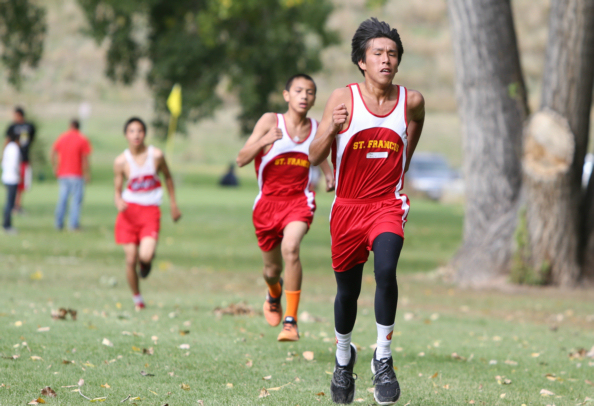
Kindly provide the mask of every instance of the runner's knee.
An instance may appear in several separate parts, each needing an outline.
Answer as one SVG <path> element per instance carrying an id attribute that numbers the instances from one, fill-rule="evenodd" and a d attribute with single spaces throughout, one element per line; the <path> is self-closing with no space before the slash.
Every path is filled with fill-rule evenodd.
<path id="1" fill-rule="evenodd" d="M 284 240 L 281 247 L 281 251 L 283 259 L 287 262 L 294 262 L 299 259 L 299 255 L 300 247 L 298 242 L 293 240 Z"/>
<path id="2" fill-rule="evenodd" d="M 396 275 L 396 262 L 389 261 L 379 264 L 375 264 L 375 268 L 374 272 L 375 274 L 375 278 L 378 289 L 387 288 L 391 288 L 395 286 L 397 282 Z"/>
<path id="3" fill-rule="evenodd" d="M 265 278 L 275 278 L 279 276 L 282 271 L 282 266 L 278 264 L 270 263 L 264 265 L 263 274 Z"/>

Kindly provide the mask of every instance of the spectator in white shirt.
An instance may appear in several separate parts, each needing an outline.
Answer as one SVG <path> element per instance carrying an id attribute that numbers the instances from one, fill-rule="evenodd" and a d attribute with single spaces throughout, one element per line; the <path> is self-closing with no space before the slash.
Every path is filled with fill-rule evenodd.
<path id="1" fill-rule="evenodd" d="M 16 231 L 12 226 L 11 217 L 13 208 L 14 208 L 18 185 L 20 180 L 20 165 L 21 153 L 18 138 L 11 137 L 9 141 L 4 148 L 2 160 L 2 181 L 6 187 L 7 193 L 7 197 L 6 204 L 4 208 L 3 219 L 3 227 L 5 232 L 10 233 L 15 233 Z"/>

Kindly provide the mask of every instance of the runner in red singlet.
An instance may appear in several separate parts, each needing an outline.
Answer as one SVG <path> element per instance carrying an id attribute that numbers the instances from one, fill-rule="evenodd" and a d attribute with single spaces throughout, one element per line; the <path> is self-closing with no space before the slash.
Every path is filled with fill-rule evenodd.
<path id="1" fill-rule="evenodd" d="M 115 239 L 117 244 L 123 245 L 126 258 L 126 269 L 127 279 L 133 294 L 133 299 L 137 309 L 143 309 L 145 305 L 139 290 L 139 283 L 136 268 L 138 262 L 140 269 L 140 276 L 146 279 L 151 269 L 151 264 L 155 253 L 160 227 L 160 206 L 163 193 L 158 171 L 163 173 L 170 200 L 171 215 L 174 222 L 178 221 L 181 215 L 176 203 L 173 180 L 162 151 L 152 146 L 145 145 L 146 126 L 141 119 L 134 117 L 128 120 L 123 128 L 129 147 L 115 159 L 114 168 L 115 204 L 119 212 L 115 224 Z M 128 180 L 122 193 L 124 179 Z"/>
<path id="2" fill-rule="evenodd" d="M 374 251 L 374 271 L 376 280 L 375 313 L 378 334 L 377 345 L 371 364 L 375 387 L 374 394 L 376 401 L 383 405 L 396 403 L 400 395 L 400 388 L 394 371 L 390 347 L 395 318 L 398 293 L 396 278 L 396 268 L 404 237 L 404 227 L 409 209 L 409 201 L 406 195 L 400 193 L 404 182 L 404 176 L 422 131 L 424 119 L 424 100 L 419 92 L 392 83 L 403 53 L 402 43 L 397 30 L 374 18 L 362 22 L 352 40 L 352 60 L 364 76 L 364 81 L 334 91 L 327 103 L 321 123 L 310 149 L 309 159 L 314 164 L 321 162 L 332 152 L 336 181 L 336 197 L 331 211 L 330 228 L 332 240 L 332 259 L 337 285 L 335 304 L 335 325 L 337 345 L 335 369 L 331 385 L 332 399 L 337 403 L 352 403 L 355 390 L 353 370 L 357 355 L 355 346 L 350 343 L 357 312 L 357 301 L 361 287 L 363 265 L 367 261 L 370 249 Z"/>
<path id="3" fill-rule="evenodd" d="M 299 303 L 302 277 L 302 269 L 299 256 L 301 240 L 307 232 L 312 221 L 315 209 L 314 192 L 310 191 L 313 169 L 308 159 L 309 147 L 317 128 L 317 122 L 307 117 L 307 113 L 315 102 L 316 86 L 311 77 L 299 73 L 288 80 L 283 96 L 288 105 L 288 111 L 284 114 L 267 113 L 262 116 L 256 125 L 252 134 L 238 155 L 237 162 L 240 167 L 254 160 L 260 191 L 256 199 L 253 210 L 253 221 L 259 246 L 262 251 L 264 266 L 263 276 L 269 288 L 264 305 L 264 315 L 269 325 L 276 326 L 283 320 L 283 328 L 278 337 L 278 341 L 295 341 L 299 339 L 297 324 L 297 312 Z M 324 159 L 319 162 L 327 183 L 327 191 L 333 190 L 333 177 L 328 162 Z M 280 277 L 284 259 L 286 269 L 284 283 L 287 300 L 287 308 L 283 319 L 282 315 L 281 298 L 283 281 Z"/>

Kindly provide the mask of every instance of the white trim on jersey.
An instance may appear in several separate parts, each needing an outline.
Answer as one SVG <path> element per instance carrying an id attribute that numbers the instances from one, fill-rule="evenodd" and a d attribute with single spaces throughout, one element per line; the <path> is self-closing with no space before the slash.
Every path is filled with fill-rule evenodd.
<path id="1" fill-rule="evenodd" d="M 292 152 L 302 153 L 308 156 L 309 152 L 309 147 L 315 136 L 317 129 L 317 121 L 310 118 L 311 126 L 311 130 L 309 136 L 303 141 L 297 141 L 291 138 L 287 130 L 285 120 L 283 114 L 276 114 L 277 122 L 276 126 L 281 129 L 282 137 L 273 143 L 269 151 L 262 156 L 257 176 L 258 180 L 259 192 L 254 202 L 253 209 L 255 209 L 256 205 L 263 195 L 263 191 L 264 181 L 263 176 L 266 166 L 277 157 L 280 155 Z M 315 208 L 314 197 L 314 193 L 309 190 L 310 185 L 313 177 L 313 166 L 310 166 L 308 176 L 307 186 L 304 192 L 307 199 L 307 204 L 312 210 Z"/>
<path id="2" fill-rule="evenodd" d="M 146 159 L 142 166 L 139 166 L 134 159 L 129 149 L 124 150 L 124 155 L 129 165 L 130 171 L 126 185 L 122 194 L 122 199 L 127 202 L 147 206 L 157 206 L 161 205 L 163 192 L 155 165 L 154 156 L 154 147 L 149 144 Z M 152 177 L 151 182 L 158 182 L 160 186 L 153 187 L 148 190 L 133 191 L 128 188 L 129 184 L 137 179 L 145 177 Z"/>
<path id="3" fill-rule="evenodd" d="M 404 170 L 406 166 L 408 144 L 407 139 L 406 105 L 407 101 L 407 90 L 404 86 L 399 86 L 399 93 L 397 102 L 392 111 L 384 116 L 376 115 L 370 112 L 365 103 L 358 84 L 352 84 L 348 86 L 351 92 L 351 108 L 349 126 L 345 131 L 336 135 L 336 177 L 335 181 L 337 194 L 340 193 L 342 160 L 346 148 L 350 143 L 351 139 L 360 132 L 372 128 L 387 128 L 397 133 L 403 141 L 402 166 L 402 174 L 395 188 L 395 197 L 402 201 L 404 212 L 403 221 L 405 221 L 409 207 L 406 196 L 401 196 L 399 193 L 403 186 Z"/>

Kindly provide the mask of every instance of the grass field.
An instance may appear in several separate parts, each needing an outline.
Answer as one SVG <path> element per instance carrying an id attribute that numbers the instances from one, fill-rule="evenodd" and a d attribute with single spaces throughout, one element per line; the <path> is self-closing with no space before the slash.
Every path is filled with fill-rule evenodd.
<path id="1" fill-rule="evenodd" d="M 27 215 L 15 218 L 18 236 L 0 235 L 0 405 L 23 405 L 37 397 L 46 385 L 57 391 L 57 398 L 43 397 L 47 404 L 74 405 L 90 403 L 71 387 L 84 379 L 80 392 L 91 399 L 107 397 L 103 404 L 133 403 L 143 405 L 252 405 L 303 405 L 330 404 L 329 388 L 334 359 L 332 302 L 335 290 L 329 255 L 328 214 L 332 196 L 318 193 L 318 214 L 303 246 L 304 282 L 301 308 L 310 315 L 299 323 L 302 339 L 295 344 L 277 343 L 278 328 L 268 327 L 260 313 L 265 287 L 260 275 L 260 257 L 249 217 L 256 183 L 244 180 L 241 189 L 219 190 L 213 176 L 186 175 L 178 197 L 184 216 L 179 224 L 172 224 L 166 205 L 163 209 L 162 236 L 153 272 L 141 288 L 149 306 L 143 312 L 134 312 L 123 269 L 123 252 L 112 242 L 114 212 L 110 183 L 100 181 L 88 186 L 81 233 L 55 232 L 52 217 L 58 189 L 54 182 L 39 183 L 26 198 Z M 453 255 L 461 237 L 462 207 L 417 200 L 412 205 L 405 246 L 399 267 L 400 301 L 393 344 L 395 363 L 402 388 L 401 405 L 455 405 L 472 403 L 483 405 L 576 405 L 594 396 L 594 360 L 576 351 L 594 346 L 593 294 L 586 292 L 562 292 L 551 290 L 463 291 L 439 282 L 431 272 Z M 356 404 L 373 404 L 369 364 L 376 335 L 373 314 L 373 273 L 368 265 L 353 340 L 360 348 Z M 245 302 L 256 314 L 242 316 L 217 316 L 213 309 Z M 78 310 L 77 320 L 53 320 L 50 312 L 61 307 Z M 304 360 L 304 351 L 313 351 L 314 361 Z M 555 394 L 547 397 L 540 396 L 543 388 Z M 267 388 L 269 396 L 259 398 L 262 388 Z M 115 287 L 108 282 L 112 278 L 118 282 Z"/>

